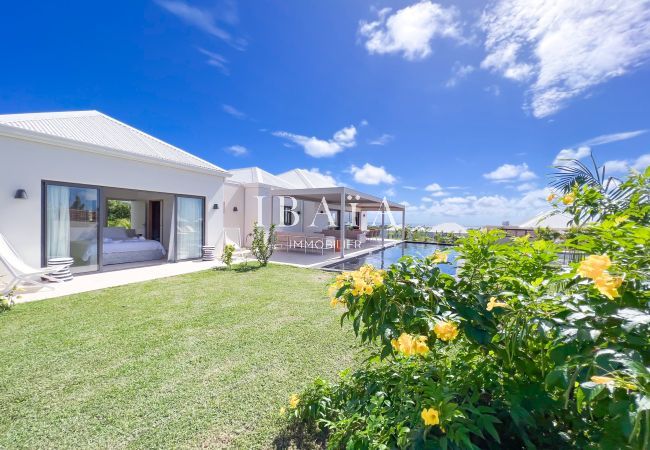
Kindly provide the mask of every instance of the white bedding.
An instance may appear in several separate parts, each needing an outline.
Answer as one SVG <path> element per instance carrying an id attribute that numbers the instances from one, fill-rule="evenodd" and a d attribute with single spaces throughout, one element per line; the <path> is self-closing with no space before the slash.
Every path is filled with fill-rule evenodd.
<path id="1" fill-rule="evenodd" d="M 166 251 L 160 242 L 153 240 L 148 240 L 136 238 L 130 238 L 132 239 L 117 240 L 105 239 L 103 245 L 103 254 L 134 252 L 154 250 L 161 250 L 162 254 L 165 255 Z M 97 249 L 95 244 L 89 244 L 82 256 L 83 261 L 88 261 L 91 257 L 96 255 Z"/>

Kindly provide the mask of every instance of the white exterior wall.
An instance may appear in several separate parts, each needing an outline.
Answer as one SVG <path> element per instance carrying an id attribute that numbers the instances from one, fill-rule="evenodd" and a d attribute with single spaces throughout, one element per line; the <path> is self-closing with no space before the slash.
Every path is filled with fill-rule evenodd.
<path id="1" fill-rule="evenodd" d="M 205 197 L 205 243 L 216 246 L 219 251 L 222 247 L 224 211 L 222 207 L 224 196 L 224 177 L 218 174 L 209 174 L 134 160 L 96 154 L 12 137 L 0 136 L 0 230 L 28 264 L 37 267 L 41 266 L 42 180 L 168 193 L 200 196 Z M 13 199 L 16 189 L 26 189 L 29 198 L 25 200 Z M 214 203 L 221 205 L 219 211 L 212 208 Z"/>

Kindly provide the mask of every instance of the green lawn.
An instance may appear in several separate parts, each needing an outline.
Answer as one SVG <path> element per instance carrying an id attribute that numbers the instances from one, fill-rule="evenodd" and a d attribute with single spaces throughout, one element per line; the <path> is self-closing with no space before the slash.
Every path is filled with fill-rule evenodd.
<path id="1" fill-rule="evenodd" d="M 9 312 L 0 314 L 0 448 L 156 448 L 160 447 L 271 448 L 285 424 L 277 412 L 292 392 L 297 392 L 318 375 L 334 378 L 339 371 L 354 364 L 358 357 L 349 327 L 339 328 L 339 312 L 330 308 L 325 288 L 332 275 L 317 271 L 272 265 L 244 272 L 208 271 L 16 306 Z"/>

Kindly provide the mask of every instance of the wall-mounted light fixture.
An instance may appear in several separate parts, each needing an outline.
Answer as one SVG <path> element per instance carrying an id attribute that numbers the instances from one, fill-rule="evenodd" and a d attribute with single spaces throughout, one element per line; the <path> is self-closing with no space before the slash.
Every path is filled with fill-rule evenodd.
<path id="1" fill-rule="evenodd" d="M 14 198 L 17 199 L 28 199 L 28 197 L 25 189 L 18 189 L 15 194 Z"/>
<path id="2" fill-rule="evenodd" d="M 236 206 L 233 207 L 233 212 L 238 212 L 238 207 Z"/>
<path id="3" fill-rule="evenodd" d="M 214 205 L 213 203 L 213 208 L 214 210 L 218 210 L 219 208 L 219 206 L 216 202 Z"/>

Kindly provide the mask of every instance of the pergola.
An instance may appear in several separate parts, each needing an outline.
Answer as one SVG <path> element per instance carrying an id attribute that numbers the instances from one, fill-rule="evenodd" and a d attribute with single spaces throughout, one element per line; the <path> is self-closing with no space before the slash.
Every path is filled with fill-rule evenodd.
<path id="1" fill-rule="evenodd" d="M 340 248 L 340 256 L 342 259 L 345 255 L 345 227 L 342 220 L 343 212 L 352 210 L 352 204 L 355 203 L 354 211 L 369 211 L 376 212 L 381 214 L 381 230 L 382 248 L 384 245 L 384 238 L 385 216 L 387 212 L 400 211 L 402 216 L 402 239 L 405 239 L 405 206 L 401 204 L 393 202 L 365 193 L 346 187 L 323 187 L 321 188 L 283 189 L 273 189 L 271 192 L 272 197 L 291 197 L 297 200 L 302 200 L 317 203 L 321 203 L 324 198 L 327 203 L 328 207 L 340 208 L 341 213 L 340 234 L 341 243 Z M 272 200 L 271 205 L 271 216 L 273 219 L 273 206 L 274 202 Z"/>

